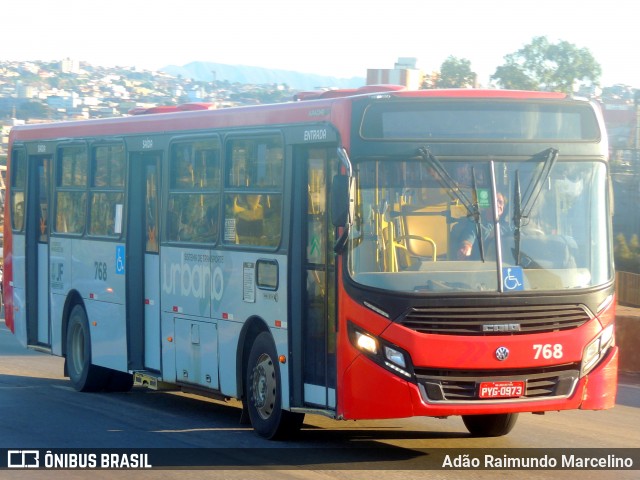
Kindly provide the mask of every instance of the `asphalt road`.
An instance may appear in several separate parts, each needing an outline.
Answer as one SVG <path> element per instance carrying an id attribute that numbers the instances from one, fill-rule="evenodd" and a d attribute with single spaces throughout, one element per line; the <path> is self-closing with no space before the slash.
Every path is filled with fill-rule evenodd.
<path id="1" fill-rule="evenodd" d="M 214 469 L 182 471 L 168 470 L 137 471 L 97 470 L 91 472 L 91 478 L 194 478 L 363 479 L 383 476 L 390 479 L 431 478 L 576 478 L 640 478 L 640 470 L 629 471 L 591 470 L 574 471 L 522 470 L 431 470 L 424 458 L 440 459 L 445 453 L 451 458 L 509 452 L 533 452 L 534 457 L 542 453 L 575 452 L 582 449 L 602 454 L 626 452 L 618 449 L 631 449 L 637 459 L 640 454 L 640 377 L 621 375 L 616 407 L 610 410 L 553 412 L 543 415 L 521 414 L 513 431 L 505 437 L 484 439 L 470 437 L 459 418 L 440 419 L 420 418 L 380 421 L 338 421 L 318 416 L 308 416 L 297 440 L 283 443 L 263 440 L 248 427 L 239 423 L 240 407 L 236 401 L 225 403 L 179 393 L 165 393 L 136 388 L 129 393 L 87 394 L 75 392 L 63 375 L 63 359 L 23 349 L 0 319 L 0 449 L 50 449 L 54 452 L 90 449 L 128 449 L 138 453 L 154 448 L 156 460 L 178 455 L 207 455 L 221 465 Z M 87 470 L 32 471 L 8 469 L 0 471 L 0 478 L 86 478 Z"/>

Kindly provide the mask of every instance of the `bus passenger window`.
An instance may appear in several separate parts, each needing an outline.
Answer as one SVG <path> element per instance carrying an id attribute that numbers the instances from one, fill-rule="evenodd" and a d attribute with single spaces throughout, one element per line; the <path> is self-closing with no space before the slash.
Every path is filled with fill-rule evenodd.
<path id="1" fill-rule="evenodd" d="M 168 204 L 166 222 L 167 240 L 172 241 L 177 241 L 180 225 L 179 214 L 176 208 L 175 199 L 173 195 L 169 199 Z"/>
<path id="2" fill-rule="evenodd" d="M 12 150 L 12 155 L 11 160 L 13 164 L 11 179 L 11 193 L 10 200 L 11 220 L 12 228 L 17 231 L 22 231 L 24 224 L 24 194 L 26 186 L 26 155 L 23 149 Z"/>
<path id="3" fill-rule="evenodd" d="M 209 243 L 214 242 L 217 237 L 218 211 L 218 196 L 207 198 L 211 203 L 207 208 L 204 216 L 200 217 L 199 221 L 196 227 L 195 235 L 197 242 Z"/>
<path id="4" fill-rule="evenodd" d="M 265 246 L 276 247 L 280 241 L 282 220 L 281 215 L 281 195 L 247 194 L 234 194 L 226 196 L 226 215 L 224 227 L 224 238 L 227 243 L 233 243 L 245 245 Z"/>
<path id="5" fill-rule="evenodd" d="M 90 220 L 89 232 L 91 235 L 104 236 L 112 236 L 117 235 L 115 222 L 117 213 L 117 205 L 123 205 L 123 193 L 92 193 L 90 212 Z"/>
<path id="6" fill-rule="evenodd" d="M 282 191 L 284 155 L 283 141 L 279 135 L 262 135 L 255 137 L 234 139 L 228 142 L 227 170 L 225 202 L 224 242 L 245 245 L 277 247 L 280 243 L 282 220 Z"/>
<path id="7" fill-rule="evenodd" d="M 86 192 L 70 192 L 62 191 L 57 193 L 56 202 L 56 232 L 65 233 L 82 233 L 84 230 L 86 214 Z"/>
<path id="8" fill-rule="evenodd" d="M 89 234 L 97 236 L 119 236 L 122 230 L 121 216 L 124 200 L 124 181 L 125 159 L 124 145 L 119 144 L 112 145 L 101 145 L 94 148 L 92 152 L 92 162 L 89 197 L 90 218 L 88 226 Z"/>
<path id="9" fill-rule="evenodd" d="M 170 190 L 166 214 L 165 231 L 165 236 L 168 241 L 202 243 L 214 243 L 217 238 L 218 213 L 220 200 L 218 194 L 220 186 L 220 152 L 219 139 L 215 138 L 183 141 L 172 144 L 170 159 Z"/>
<path id="10" fill-rule="evenodd" d="M 22 201 L 16 202 L 15 200 L 11 203 L 14 205 L 14 209 L 12 217 L 12 225 L 14 230 L 21 231 L 23 227 L 24 221 L 24 202 Z M 14 199 L 18 195 L 13 195 Z"/>
<path id="11" fill-rule="evenodd" d="M 236 221 L 236 233 L 240 239 L 252 237 L 246 241 L 240 240 L 240 243 L 260 243 L 264 233 L 264 209 L 261 203 L 261 195 L 240 195 L 234 198 L 233 210 Z"/>
<path id="12" fill-rule="evenodd" d="M 214 243 L 217 237 L 219 202 L 218 196 L 209 194 L 172 194 L 169 199 L 166 217 L 166 235 L 168 241 L 174 241 L 204 243 Z"/>
<path id="13" fill-rule="evenodd" d="M 84 233 L 87 214 L 86 208 L 87 204 L 87 173 L 88 169 L 87 150 L 84 146 L 61 147 L 58 154 L 60 159 L 57 166 L 56 177 L 55 212 L 55 232 L 80 234 Z"/>

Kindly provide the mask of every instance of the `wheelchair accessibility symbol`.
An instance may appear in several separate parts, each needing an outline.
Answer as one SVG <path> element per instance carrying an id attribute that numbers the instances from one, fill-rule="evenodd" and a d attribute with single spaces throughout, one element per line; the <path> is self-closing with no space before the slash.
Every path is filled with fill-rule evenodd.
<path id="1" fill-rule="evenodd" d="M 124 275 L 125 271 L 125 246 L 116 246 L 116 251 L 115 268 L 116 274 Z"/>
<path id="2" fill-rule="evenodd" d="M 523 268 L 519 267 L 503 267 L 502 271 L 503 277 L 503 286 L 505 291 L 511 291 L 524 290 Z"/>

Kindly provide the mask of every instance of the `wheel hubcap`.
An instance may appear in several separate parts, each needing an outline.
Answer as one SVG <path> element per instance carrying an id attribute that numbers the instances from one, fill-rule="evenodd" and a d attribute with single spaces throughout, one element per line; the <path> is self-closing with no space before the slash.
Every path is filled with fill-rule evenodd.
<path id="1" fill-rule="evenodd" d="M 262 354 L 253 369 L 252 391 L 254 404 L 258 413 L 262 419 L 268 419 L 271 415 L 275 406 L 277 382 L 276 381 L 275 368 L 272 359 L 266 354 Z"/>

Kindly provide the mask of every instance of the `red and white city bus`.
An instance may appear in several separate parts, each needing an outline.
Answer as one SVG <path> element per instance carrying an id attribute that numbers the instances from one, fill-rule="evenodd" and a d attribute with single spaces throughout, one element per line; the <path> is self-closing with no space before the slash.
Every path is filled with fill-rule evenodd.
<path id="1" fill-rule="evenodd" d="M 618 354 L 614 338 L 615 306 L 607 139 L 600 111 L 592 103 L 557 93 L 471 90 L 411 91 L 383 85 L 346 92 L 306 93 L 293 103 L 217 110 L 198 105 L 137 112 L 130 117 L 15 127 L 11 132 L 5 232 L 5 268 L 6 324 L 26 347 L 65 357 L 65 371 L 77 391 L 122 391 L 138 385 L 179 388 L 216 397 L 241 399 L 255 431 L 267 438 L 283 437 L 300 427 L 305 413 L 322 414 L 340 420 L 460 415 L 472 435 L 493 436 L 508 434 L 520 412 L 611 408 L 615 402 Z"/>

